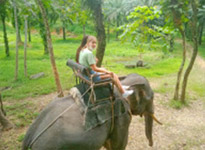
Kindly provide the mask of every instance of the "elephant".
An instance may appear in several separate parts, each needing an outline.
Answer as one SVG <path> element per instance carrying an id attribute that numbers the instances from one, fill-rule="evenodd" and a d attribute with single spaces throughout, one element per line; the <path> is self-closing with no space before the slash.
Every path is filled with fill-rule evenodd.
<path id="1" fill-rule="evenodd" d="M 24 140 L 22 146 L 22 150 L 27 150 L 29 149 L 36 150 L 98 150 L 104 146 L 108 150 L 125 150 L 127 144 L 128 138 L 128 131 L 131 120 L 131 115 L 139 115 L 145 117 L 145 130 L 146 136 L 148 139 L 150 147 L 153 145 L 152 134 L 153 118 L 154 114 L 153 103 L 154 94 L 149 84 L 148 80 L 144 77 L 137 74 L 129 74 L 120 82 L 124 85 L 130 86 L 129 88 L 134 90 L 134 93 L 130 96 L 126 100 L 122 98 L 118 91 L 115 88 L 114 92 L 117 98 L 123 101 L 128 111 L 122 115 L 118 117 L 114 117 L 113 127 L 112 131 L 110 130 L 112 127 L 112 119 L 108 120 L 102 124 L 86 132 L 83 127 L 83 118 L 81 113 L 79 110 L 78 105 L 75 104 L 71 94 L 53 101 L 46 107 L 32 124 L 25 135 Z M 62 115 L 58 116 L 58 118 L 55 122 L 51 122 L 62 112 L 62 110 L 70 109 Z M 46 125 L 49 128 L 44 129 Z"/>

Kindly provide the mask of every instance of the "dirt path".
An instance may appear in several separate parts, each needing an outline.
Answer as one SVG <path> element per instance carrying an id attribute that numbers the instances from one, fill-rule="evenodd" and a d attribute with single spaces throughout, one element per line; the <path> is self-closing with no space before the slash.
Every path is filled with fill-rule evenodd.
<path id="1" fill-rule="evenodd" d="M 167 104 L 169 100 L 169 95 L 163 94 L 155 93 L 155 116 L 164 124 L 161 126 L 154 122 L 153 136 L 154 144 L 152 148 L 148 146 L 148 142 L 145 136 L 144 131 L 144 119 L 137 116 L 133 116 L 129 131 L 129 137 L 128 144 L 126 150 L 185 150 L 183 149 L 192 150 L 204 150 L 205 148 L 205 100 L 199 99 L 192 102 L 189 107 L 185 107 L 179 110 L 174 109 L 168 106 Z M 0 150 L 20 150 L 21 144 L 19 141 L 21 135 L 27 131 L 27 127 L 22 128 L 13 129 L 9 131 L 1 133 L 0 138 Z M 53 93 L 48 95 L 37 98 L 35 105 L 39 106 L 39 111 L 56 95 Z M 27 100 L 35 100 L 30 98 Z M 155 84 L 153 81 L 151 84 Z"/>
<path id="2" fill-rule="evenodd" d="M 154 123 L 154 130 L 153 134 L 154 144 L 153 148 L 150 148 L 144 134 L 144 125 L 143 120 L 138 117 L 134 117 L 130 127 L 129 142 L 126 150 L 134 150 L 132 149 L 139 150 L 149 149 L 158 150 L 181 150 L 186 149 L 201 150 L 205 150 L 205 134 L 204 136 L 205 130 L 205 103 L 200 100 L 195 101 L 189 106 L 191 107 L 186 107 L 180 110 L 177 110 L 164 105 L 168 100 L 166 95 L 155 94 L 155 113 L 158 118 L 163 124 L 162 126 L 158 125 L 159 124 Z"/>

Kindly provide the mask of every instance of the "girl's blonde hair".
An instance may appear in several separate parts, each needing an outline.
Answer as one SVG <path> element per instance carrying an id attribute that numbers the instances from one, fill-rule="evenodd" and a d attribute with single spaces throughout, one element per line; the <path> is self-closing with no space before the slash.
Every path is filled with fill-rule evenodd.
<path id="1" fill-rule="evenodd" d="M 79 63 L 79 55 L 81 50 L 85 48 L 87 48 L 87 45 L 90 41 L 95 40 L 96 42 L 96 37 L 91 35 L 85 35 L 82 40 L 81 43 L 81 44 L 78 48 L 76 52 L 76 62 Z"/>

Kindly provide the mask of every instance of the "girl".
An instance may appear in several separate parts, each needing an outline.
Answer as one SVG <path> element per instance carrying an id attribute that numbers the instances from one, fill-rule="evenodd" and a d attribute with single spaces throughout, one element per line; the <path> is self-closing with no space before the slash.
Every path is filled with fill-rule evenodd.
<path id="1" fill-rule="evenodd" d="M 92 74 L 96 74 L 99 76 L 95 76 L 93 79 L 94 82 L 97 82 L 102 80 L 111 78 L 114 82 L 114 83 L 124 98 L 126 98 L 132 94 L 133 92 L 133 90 L 125 90 L 130 87 L 126 86 L 122 86 L 117 75 L 112 72 L 109 71 L 104 68 L 98 67 L 97 68 L 96 63 L 97 59 L 94 56 L 92 52 L 96 47 L 97 43 L 96 42 L 96 38 L 93 36 L 84 36 L 84 38 L 83 38 L 80 46 L 77 51 L 76 56 L 76 61 L 82 65 L 83 65 L 91 69 L 90 73 Z M 100 73 L 104 73 L 106 74 L 101 74 L 100 76 Z"/>

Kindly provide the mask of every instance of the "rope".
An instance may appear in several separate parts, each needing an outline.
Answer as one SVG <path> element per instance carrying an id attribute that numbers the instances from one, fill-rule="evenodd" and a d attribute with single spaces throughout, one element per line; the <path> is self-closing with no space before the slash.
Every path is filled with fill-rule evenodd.
<path id="1" fill-rule="evenodd" d="M 50 127 L 66 112 L 73 107 L 75 103 L 74 102 L 71 106 L 66 109 L 60 114 L 47 126 L 33 139 L 29 145 L 29 148 L 31 148 L 31 147 L 36 140 Z M 91 99 L 92 94 L 94 97 L 93 97 L 94 99 L 94 103 L 96 100 L 96 96 L 94 91 L 94 87 L 95 83 L 93 82 L 93 78 L 91 74 L 91 86 L 82 94 L 81 99 L 91 88 L 91 94 L 89 98 L 90 101 Z M 112 107 L 111 105 L 112 109 L 112 114 L 111 133 L 114 127 L 114 111 L 113 104 L 114 104 L 112 100 L 111 99 Z M 70 79 L 72 78 L 74 74 L 70 77 Z"/>
<path id="2" fill-rule="evenodd" d="M 48 128 L 56 122 L 59 117 L 60 117 L 67 111 L 74 106 L 75 103 L 72 104 L 72 105 L 65 110 L 60 114 L 49 124 L 47 124 L 49 125 L 45 127 L 33 140 L 30 144 L 29 146 L 31 149 L 32 144 L 45 132 Z"/>
<path id="3" fill-rule="evenodd" d="M 47 124 L 49 125 L 45 127 L 32 141 L 29 145 L 29 148 L 31 148 L 31 147 L 36 140 L 50 127 L 60 118 L 63 114 L 73 107 L 75 103 L 74 102 L 71 106 L 66 109 L 60 114 L 49 124 Z M 89 87 L 83 94 L 81 97 L 82 98 L 90 89 Z"/>

